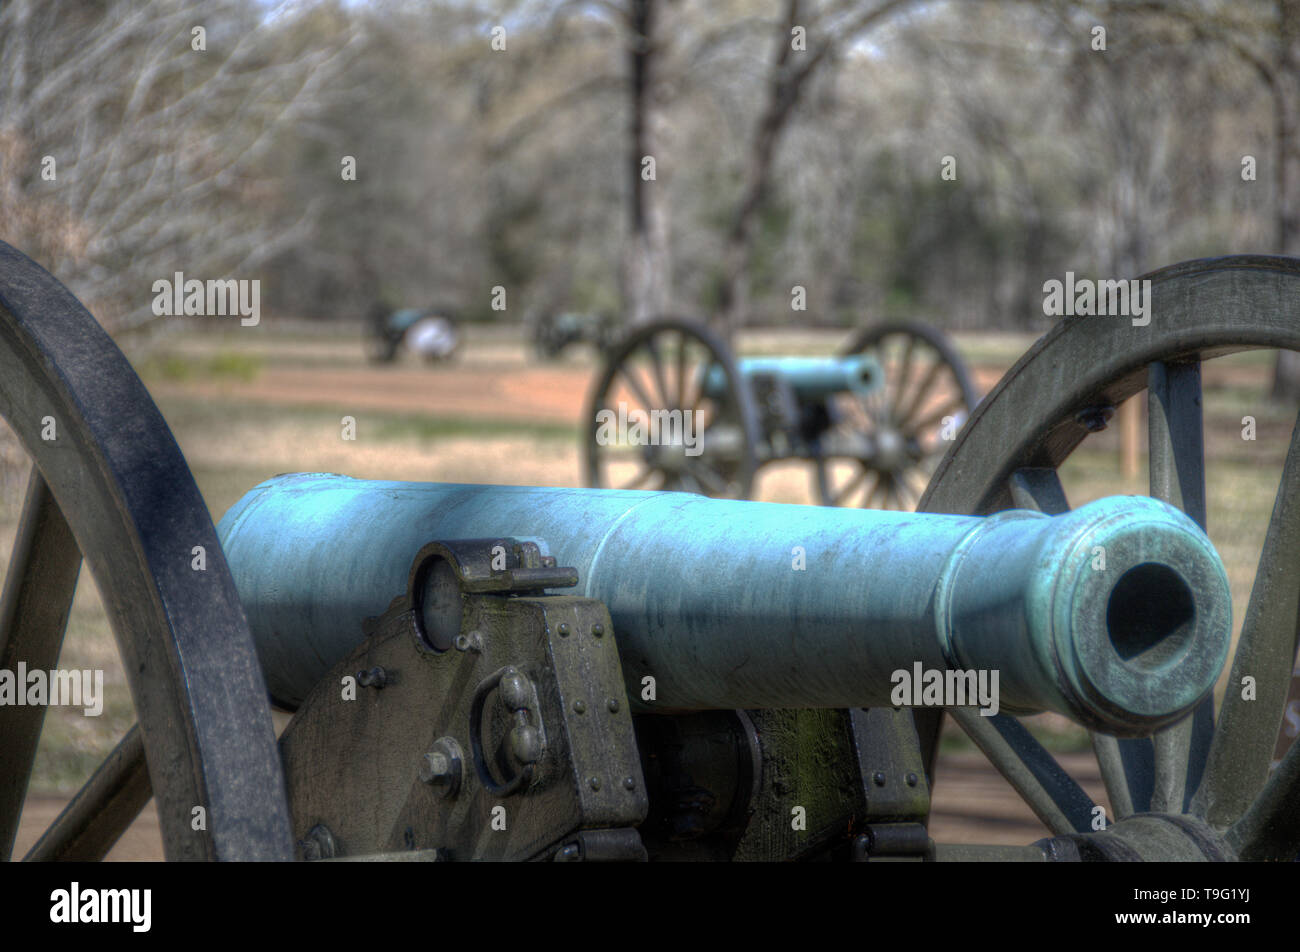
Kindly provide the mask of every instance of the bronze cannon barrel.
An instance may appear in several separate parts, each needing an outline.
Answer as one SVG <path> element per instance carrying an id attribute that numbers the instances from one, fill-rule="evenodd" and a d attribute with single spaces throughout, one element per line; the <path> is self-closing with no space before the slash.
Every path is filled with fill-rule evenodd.
<path id="1" fill-rule="evenodd" d="M 1018 712 L 1052 710 L 1113 734 L 1144 733 L 1181 717 L 1210 692 L 1228 653 L 1231 613 L 1228 584 L 1220 559 L 1200 528 L 1172 506 L 1146 497 L 1109 497 L 1056 517 L 1016 509 L 989 517 L 906 513 L 710 499 L 681 493 L 366 481 L 319 473 L 277 477 L 256 487 L 225 515 L 218 528 L 274 699 L 289 707 L 299 702 L 326 671 L 362 639 L 362 619 L 380 614 L 404 589 L 413 557 L 428 541 L 511 536 L 541 539 L 562 565 L 577 567 L 579 593 L 602 600 L 609 609 L 633 704 L 644 677 L 656 679 L 655 710 L 875 706 L 899 703 L 900 673 L 995 672 L 999 707 Z M 915 694 L 901 703 L 930 703 Z"/>

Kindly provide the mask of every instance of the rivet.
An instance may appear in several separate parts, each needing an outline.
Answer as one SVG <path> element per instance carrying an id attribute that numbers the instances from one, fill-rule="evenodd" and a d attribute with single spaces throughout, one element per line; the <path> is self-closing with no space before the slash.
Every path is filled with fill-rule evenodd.
<path id="1" fill-rule="evenodd" d="M 873 782 L 878 786 L 884 786 L 886 782 L 886 777 L 884 773 L 879 771 L 874 773 L 873 778 Z"/>
<path id="2" fill-rule="evenodd" d="M 625 789 L 630 791 L 634 789 L 636 785 L 634 778 L 630 777 L 626 777 L 623 781 L 623 785 Z"/>
<path id="3" fill-rule="evenodd" d="M 593 791 L 596 791 L 600 789 L 601 783 L 600 779 L 595 776 L 589 777 L 588 784 Z"/>
<path id="4" fill-rule="evenodd" d="M 586 708 L 585 702 L 581 700 L 576 700 L 573 705 L 573 709 L 576 713 L 581 714 L 585 712 Z"/>
<path id="5" fill-rule="evenodd" d="M 602 624 L 596 624 L 592 626 L 592 635 L 597 638 L 603 637 L 604 632 L 604 628 Z"/>
<path id="6" fill-rule="evenodd" d="M 918 782 L 918 778 L 917 774 L 913 772 L 909 772 L 905 777 L 906 783 L 910 786 L 916 786 Z"/>
<path id="7" fill-rule="evenodd" d="M 617 713 L 620 706 L 616 698 L 610 698 L 607 702 L 608 710 L 612 713 Z"/>
<path id="8" fill-rule="evenodd" d="M 567 623 L 561 623 L 558 627 L 558 632 L 561 637 L 567 637 L 569 633 L 569 627 Z"/>

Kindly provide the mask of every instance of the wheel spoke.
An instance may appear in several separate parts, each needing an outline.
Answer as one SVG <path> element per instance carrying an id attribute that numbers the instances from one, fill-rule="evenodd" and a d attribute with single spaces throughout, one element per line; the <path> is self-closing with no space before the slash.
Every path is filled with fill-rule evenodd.
<path id="1" fill-rule="evenodd" d="M 1231 670 L 1217 731 L 1211 745 L 1205 776 L 1194 798 L 1193 809 L 1215 827 L 1223 827 L 1239 818 L 1264 784 L 1276 740 L 1297 654 L 1297 633 L 1300 623 L 1300 528 L 1300 421 L 1297 417 Z M 1254 699 L 1244 700 L 1242 686 L 1246 676 L 1255 679 Z"/>
<path id="2" fill-rule="evenodd" d="M 625 364 L 619 368 L 621 375 L 628 383 L 630 388 L 634 393 L 637 399 L 641 401 L 643 407 L 647 412 L 655 409 L 655 405 L 641 382 L 629 364 Z"/>
<path id="3" fill-rule="evenodd" d="M 865 499 L 863 507 L 868 509 L 875 508 L 875 501 L 878 496 L 882 496 L 885 503 L 887 504 L 888 498 L 888 480 L 881 474 L 879 474 L 875 483 Z"/>
<path id="4" fill-rule="evenodd" d="M 675 406 L 681 408 L 686 407 L 687 385 L 687 358 L 688 338 L 684 332 L 678 332 L 678 345 L 676 353 L 676 399 Z"/>
<path id="5" fill-rule="evenodd" d="M 1113 819 L 1119 819 L 1134 814 L 1129 778 L 1124 761 L 1124 749 L 1116 737 L 1089 731 L 1094 753 L 1101 772 L 1103 781 L 1114 815 Z"/>
<path id="6" fill-rule="evenodd" d="M 937 358 L 928 370 L 918 386 L 914 397 L 910 402 L 906 411 L 902 411 L 894 417 L 895 424 L 901 428 L 918 412 L 924 407 L 925 400 L 936 380 L 946 365 L 941 358 Z"/>
<path id="7" fill-rule="evenodd" d="M 1300 854 L 1300 788 L 1300 744 L 1293 744 L 1268 779 L 1258 796 L 1240 819 L 1227 831 L 1226 838 L 1244 860 L 1292 861 Z"/>
<path id="8" fill-rule="evenodd" d="M 1048 467 L 1025 467 L 1015 471 L 1009 479 L 1009 488 L 1013 503 L 1018 508 L 1030 509 L 1052 515 L 1068 512 L 1070 508 L 1062 485 L 1056 470 Z"/>
<path id="9" fill-rule="evenodd" d="M 32 670 L 49 671 L 57 664 L 80 569 L 81 555 L 71 531 L 41 473 L 33 466 L 0 603 L 0 670 L 16 671 L 20 661 Z M 47 704 L 0 706 L 0 788 L 0 859 L 7 860 L 11 855 Z"/>
<path id="10" fill-rule="evenodd" d="M 1150 487 L 1151 495 L 1177 506 L 1202 528 L 1206 528 L 1206 505 L 1202 411 L 1201 370 L 1199 363 L 1170 364 L 1157 361 L 1149 367 L 1149 425 Z"/>
<path id="11" fill-rule="evenodd" d="M 726 494 L 730 487 L 725 479 L 706 464 L 694 458 L 686 457 L 686 465 L 691 476 L 706 487 L 711 494 Z"/>
<path id="12" fill-rule="evenodd" d="M 1206 509 L 1201 374 L 1200 363 L 1151 363 L 1148 376 L 1150 495 L 1177 506 L 1202 528 L 1206 527 Z M 1214 726 L 1213 697 L 1207 697 L 1190 717 L 1156 734 L 1153 739 L 1154 775 L 1150 811 L 1183 813 L 1202 776 Z M 1134 809 L 1143 809 L 1134 799 Z"/>
<path id="13" fill-rule="evenodd" d="M 937 423 L 942 422 L 944 418 L 951 415 L 965 406 L 965 398 L 959 394 L 946 401 L 940 409 L 928 415 L 922 420 L 909 425 L 906 430 L 912 433 L 922 433 Z"/>
<path id="14" fill-rule="evenodd" d="M 849 496 L 856 490 L 864 485 L 871 472 L 864 467 L 857 474 L 847 481 L 845 485 L 835 494 L 833 501 L 833 505 L 840 506 L 844 505 Z"/>
<path id="15" fill-rule="evenodd" d="M 654 468 L 647 466 L 640 473 L 627 483 L 617 488 L 624 490 L 632 490 L 641 488 L 658 470 Z"/>
<path id="16" fill-rule="evenodd" d="M 646 340 L 645 346 L 651 357 L 654 377 L 660 401 L 656 406 L 647 409 L 661 408 L 671 409 L 675 406 L 672 402 L 672 398 L 668 388 L 658 343 L 654 336 Z"/>
<path id="17" fill-rule="evenodd" d="M 137 723 L 126 735 L 26 855 L 25 861 L 76 861 L 85 862 L 102 860 L 152 797 L 152 787 L 146 763 L 142 734 Z"/>
<path id="18" fill-rule="evenodd" d="M 1091 799 L 1018 720 L 1003 714 L 986 717 L 970 706 L 946 709 L 1050 831 L 1055 835 L 1090 831 L 1094 804 Z"/>
<path id="19" fill-rule="evenodd" d="M 897 386 L 895 390 L 892 405 L 896 407 L 901 405 L 912 371 L 912 362 L 917 338 L 909 335 L 900 366 L 897 379 Z M 884 348 L 882 340 L 881 345 L 881 354 L 884 358 Z"/>

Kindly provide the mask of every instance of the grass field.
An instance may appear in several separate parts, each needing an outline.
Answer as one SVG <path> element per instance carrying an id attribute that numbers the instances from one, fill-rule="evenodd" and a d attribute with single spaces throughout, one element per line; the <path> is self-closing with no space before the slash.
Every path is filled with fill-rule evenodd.
<path id="1" fill-rule="evenodd" d="M 517 335 L 504 328 L 471 329 L 469 343 L 450 366 L 425 366 L 408 357 L 393 367 L 377 368 L 365 363 L 358 329 L 281 329 L 268 321 L 256 329 L 234 329 L 222 335 L 175 334 L 136 345 L 129 354 L 176 436 L 215 522 L 246 490 L 276 473 L 325 470 L 369 478 L 549 485 L 580 485 L 579 422 L 596 361 L 590 350 L 577 349 L 556 364 L 536 364 Z M 1272 353 L 1259 352 L 1218 359 L 1205 366 L 1205 407 L 1210 535 L 1227 565 L 1239 628 L 1296 412 L 1266 400 Z M 59 667 L 104 669 L 107 695 L 102 717 L 85 717 L 77 710 L 51 708 L 35 769 L 33 794 L 61 795 L 73 792 L 134 720 L 132 704 L 93 581 L 82 575 Z M 1136 479 L 1119 474 L 1116 427 L 1089 438 L 1061 471 L 1072 505 L 1108 494 L 1146 492 L 1145 463 Z M 27 460 L 10 433 L 0 433 L 0 560 L 7 561 L 26 478 Z M 1033 341 L 1026 336 L 958 337 L 985 391 Z M 740 339 L 744 353 L 828 354 L 844 339 L 841 333 L 763 331 Z M 761 481 L 761 499 L 811 502 L 809 470 L 795 463 Z M 1087 734 L 1059 716 L 1033 718 L 1033 728 L 1054 749 L 1065 752 L 1087 750 Z M 356 417 L 357 440 L 341 440 L 341 417 Z M 962 735 L 950 731 L 944 751 L 970 750 Z M 1257 440 L 1242 440 L 1242 416 L 1257 420 Z"/>

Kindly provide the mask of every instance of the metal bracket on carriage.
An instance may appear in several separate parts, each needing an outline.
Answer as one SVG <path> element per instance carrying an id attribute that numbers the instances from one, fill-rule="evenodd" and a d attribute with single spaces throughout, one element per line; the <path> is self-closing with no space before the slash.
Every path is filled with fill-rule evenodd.
<path id="1" fill-rule="evenodd" d="M 450 647 L 473 648 L 470 644 L 461 645 L 462 596 L 473 594 L 513 595 L 528 594 L 538 595 L 549 589 L 575 587 L 578 583 L 577 568 L 558 566 L 556 558 L 545 553 L 543 540 L 507 538 L 432 541 L 420 549 L 413 561 L 406 596 L 414 613 L 415 626 L 422 641 L 436 650 L 445 650 Z"/>
<path id="2" fill-rule="evenodd" d="M 432 542 L 422 548 L 414 560 L 413 575 L 433 569 L 432 560 L 440 560 L 451 570 L 462 593 L 486 593 L 501 594 L 534 593 L 553 588 L 569 588 L 578 585 L 578 574 L 575 567 L 558 567 L 556 558 L 545 553 L 545 543 L 540 540 L 508 538 L 489 538 Z"/>

